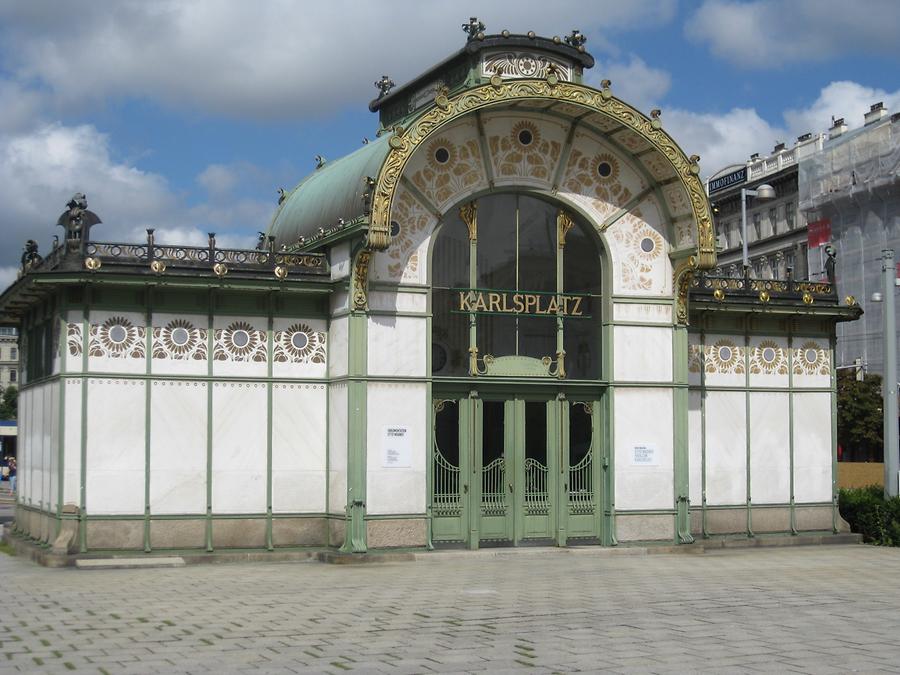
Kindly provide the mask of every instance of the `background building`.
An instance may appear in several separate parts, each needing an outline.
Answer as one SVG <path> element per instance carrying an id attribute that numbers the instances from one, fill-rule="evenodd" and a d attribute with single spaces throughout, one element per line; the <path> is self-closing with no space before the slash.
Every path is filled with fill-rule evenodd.
<path id="1" fill-rule="evenodd" d="M 0 393 L 10 385 L 18 385 L 19 375 L 19 361 L 18 332 L 15 327 L 5 326 L 0 326 Z"/>

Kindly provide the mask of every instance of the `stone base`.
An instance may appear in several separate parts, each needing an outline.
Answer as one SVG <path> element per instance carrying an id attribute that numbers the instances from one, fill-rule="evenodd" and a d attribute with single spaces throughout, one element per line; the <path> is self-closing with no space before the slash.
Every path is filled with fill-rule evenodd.
<path id="1" fill-rule="evenodd" d="M 706 511 L 707 535 L 725 535 L 748 534 L 747 507 L 722 508 L 708 507 Z M 791 533 L 791 510 L 789 506 L 753 506 L 751 510 L 751 527 L 754 534 L 777 533 Z M 833 528 L 833 510 L 831 505 L 795 505 L 794 514 L 797 532 L 831 532 Z M 691 508 L 691 531 L 696 536 L 702 536 L 702 508 Z M 849 532 L 849 528 L 838 513 L 837 520 L 839 532 Z"/>
<path id="2" fill-rule="evenodd" d="M 649 515 L 635 514 L 617 514 L 615 518 L 616 538 L 618 542 L 639 541 L 673 541 L 675 536 L 675 515 L 665 515 L 653 514 Z"/>
<path id="3" fill-rule="evenodd" d="M 395 519 L 367 520 L 366 524 L 367 530 L 367 545 L 369 549 L 402 548 L 424 548 L 427 544 L 427 522 L 425 518 L 411 519 Z"/>

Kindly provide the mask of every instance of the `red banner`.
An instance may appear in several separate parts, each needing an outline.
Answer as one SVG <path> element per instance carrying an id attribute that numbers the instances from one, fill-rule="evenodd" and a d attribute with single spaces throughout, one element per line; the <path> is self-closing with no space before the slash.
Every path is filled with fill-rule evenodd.
<path id="1" fill-rule="evenodd" d="M 812 249 L 830 242 L 831 240 L 831 224 L 830 219 L 821 219 L 823 220 L 813 221 L 808 223 L 808 248 Z"/>

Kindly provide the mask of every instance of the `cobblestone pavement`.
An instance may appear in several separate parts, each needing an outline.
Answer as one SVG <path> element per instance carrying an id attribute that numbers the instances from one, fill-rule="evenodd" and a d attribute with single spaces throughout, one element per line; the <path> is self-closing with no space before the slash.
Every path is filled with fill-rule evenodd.
<path id="1" fill-rule="evenodd" d="M 645 672 L 900 672 L 900 550 L 862 546 L 722 550 L 702 555 L 548 551 L 442 553 L 424 561 L 352 566 L 299 563 L 196 565 L 173 569 L 107 570 L 44 569 L 24 560 L 0 555 L 3 603 L 0 618 L 0 672 L 184 673 L 229 672 L 377 672 L 400 673 L 528 671 L 534 673 L 588 671 Z"/>

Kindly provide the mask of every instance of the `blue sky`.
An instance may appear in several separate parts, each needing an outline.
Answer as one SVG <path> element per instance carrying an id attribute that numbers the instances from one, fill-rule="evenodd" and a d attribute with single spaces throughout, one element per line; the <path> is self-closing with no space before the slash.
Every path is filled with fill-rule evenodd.
<path id="1" fill-rule="evenodd" d="M 883 100 L 892 113 L 900 110 L 900 2 L 893 0 L 692 0 L 590 0 L 445 2 L 441 0 L 262 0 L 94 1 L 0 0 L 0 199 L 0 286 L 12 281 L 23 241 L 34 237 L 46 252 L 56 228 L 53 224 L 72 193 L 82 190 L 104 222 L 93 234 L 105 240 L 137 239 L 146 227 L 156 227 L 161 241 L 200 242 L 213 229 L 225 245 L 252 245 L 275 209 L 278 186 L 291 187 L 312 169 L 317 153 L 333 159 L 354 150 L 377 130 L 377 118 L 366 109 L 376 92 L 372 83 L 385 72 L 400 84 L 461 47 L 466 37 L 459 26 L 470 16 L 480 16 L 490 33 L 507 29 L 551 36 L 579 28 L 598 64 L 586 74 L 588 84 L 611 78 L 615 94 L 642 109 L 663 108 L 663 124 L 689 154 L 699 154 L 704 175 L 808 131 L 825 131 L 833 114 L 858 127 L 869 104 Z"/>

